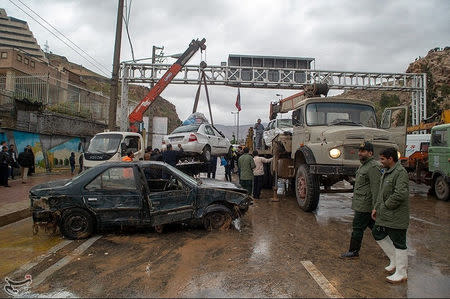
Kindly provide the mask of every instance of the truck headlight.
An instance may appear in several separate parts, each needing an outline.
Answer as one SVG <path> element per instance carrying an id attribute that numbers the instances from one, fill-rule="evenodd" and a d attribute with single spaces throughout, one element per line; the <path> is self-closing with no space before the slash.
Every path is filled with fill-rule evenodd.
<path id="1" fill-rule="evenodd" d="M 336 159 L 340 157 L 341 153 L 341 151 L 339 149 L 335 148 L 334 148 L 330 150 L 329 153 L 330 157 L 334 159 Z"/>

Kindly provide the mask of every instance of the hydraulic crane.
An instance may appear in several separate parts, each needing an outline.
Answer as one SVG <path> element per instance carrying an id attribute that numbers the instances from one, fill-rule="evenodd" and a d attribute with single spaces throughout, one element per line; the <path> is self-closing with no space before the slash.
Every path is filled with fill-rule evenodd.
<path id="1" fill-rule="evenodd" d="M 192 40 L 188 48 L 178 59 L 167 71 L 160 79 L 156 84 L 140 102 L 128 116 L 129 120 L 130 131 L 134 132 L 138 132 L 138 128 L 135 124 L 143 121 L 143 115 L 152 103 L 164 90 L 167 86 L 174 78 L 196 52 L 200 49 L 202 51 L 206 49 L 206 44 L 205 46 L 206 39 L 204 38 L 201 40 Z"/>

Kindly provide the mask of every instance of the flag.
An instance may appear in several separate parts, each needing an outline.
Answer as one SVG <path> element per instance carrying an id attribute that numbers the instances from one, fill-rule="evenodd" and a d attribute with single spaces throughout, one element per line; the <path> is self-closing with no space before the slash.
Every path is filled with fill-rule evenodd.
<path id="1" fill-rule="evenodd" d="M 240 99 L 241 101 L 240 96 L 240 90 L 238 87 L 238 92 L 235 105 L 238 111 L 241 111 L 241 108 Z"/>

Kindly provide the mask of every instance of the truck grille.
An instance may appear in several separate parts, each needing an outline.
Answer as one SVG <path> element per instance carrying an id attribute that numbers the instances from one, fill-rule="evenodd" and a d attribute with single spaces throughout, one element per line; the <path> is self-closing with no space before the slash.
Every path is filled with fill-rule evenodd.
<path id="1" fill-rule="evenodd" d="M 349 146 L 344 146 L 344 156 L 343 154 L 344 159 L 349 160 L 359 160 L 358 152 L 359 150 L 359 146 L 355 145 L 347 145 Z M 388 147 L 384 146 L 374 145 L 374 158 L 377 159 L 379 158 L 379 154 L 385 149 Z"/>

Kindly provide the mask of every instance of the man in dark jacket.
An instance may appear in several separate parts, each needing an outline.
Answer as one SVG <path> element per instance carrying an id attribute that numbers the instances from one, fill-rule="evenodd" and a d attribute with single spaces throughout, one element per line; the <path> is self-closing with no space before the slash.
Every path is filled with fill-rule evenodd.
<path id="1" fill-rule="evenodd" d="M 34 157 L 31 151 L 28 147 L 26 147 L 23 152 L 20 153 L 18 157 L 18 162 L 21 168 L 21 174 L 22 182 L 24 185 L 27 181 L 27 177 L 29 172 L 29 168 L 33 165 Z"/>
<path id="2" fill-rule="evenodd" d="M 167 147 L 166 152 L 165 150 L 162 154 L 163 161 L 168 164 L 174 167 L 175 167 L 180 157 L 183 152 L 183 150 L 180 145 L 179 148 L 181 149 L 178 151 L 173 150 L 171 144 L 168 144 Z"/>
<path id="3" fill-rule="evenodd" d="M 352 204 L 352 208 L 354 211 L 354 216 L 352 225 L 353 229 L 348 252 L 341 255 L 341 258 L 358 258 L 365 229 L 368 228 L 373 229 L 374 221 L 371 217 L 371 213 L 375 205 L 377 198 L 381 174 L 381 168 L 378 162 L 374 159 L 373 154 L 374 148 L 371 142 L 365 142 L 360 146 L 358 154 L 361 164 L 356 173 Z"/>
<path id="4" fill-rule="evenodd" d="M 0 184 L 1 186 L 10 187 L 8 184 L 9 171 L 10 157 L 8 151 L 8 147 L 3 145 L 0 154 Z"/>
<path id="5" fill-rule="evenodd" d="M 32 162 L 28 169 L 28 176 L 32 176 L 33 173 L 35 173 L 35 158 L 31 145 L 27 145 L 27 148 L 31 154 L 32 160 Z"/>
<path id="6" fill-rule="evenodd" d="M 211 156 L 211 158 L 208 165 L 208 169 L 207 178 L 211 178 L 215 179 L 215 177 L 217 169 L 217 156 Z"/>
<path id="7" fill-rule="evenodd" d="M 71 173 L 73 176 L 75 169 L 75 153 L 73 152 L 71 152 L 71 157 L 70 155 L 69 161 L 71 169 Z"/>
<path id="8" fill-rule="evenodd" d="M 376 221 L 372 233 L 375 239 L 390 260 L 390 264 L 385 268 L 386 272 L 392 273 L 395 269 L 395 273 L 387 277 L 386 280 L 391 283 L 399 283 L 407 280 L 408 257 L 407 252 L 406 239 L 407 229 L 409 225 L 409 178 L 407 172 L 399 162 L 396 149 L 392 148 L 386 148 L 380 155 L 380 162 L 386 170 L 382 175 L 376 204 L 372 212 L 372 218 Z"/>
<path id="9" fill-rule="evenodd" d="M 9 148 L 8 152 L 10 156 L 10 173 L 11 179 L 14 179 L 14 169 L 19 167 L 17 160 L 17 154 L 15 148 L 13 144 L 11 144 Z"/>

